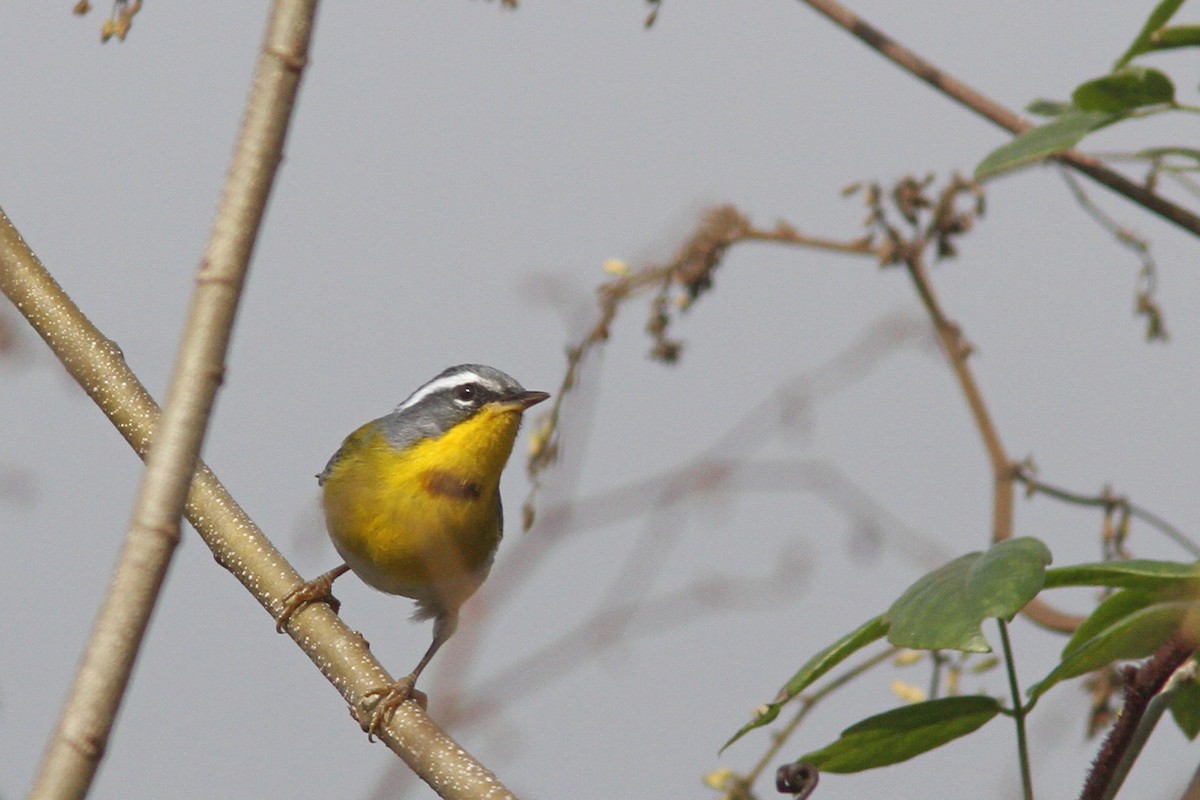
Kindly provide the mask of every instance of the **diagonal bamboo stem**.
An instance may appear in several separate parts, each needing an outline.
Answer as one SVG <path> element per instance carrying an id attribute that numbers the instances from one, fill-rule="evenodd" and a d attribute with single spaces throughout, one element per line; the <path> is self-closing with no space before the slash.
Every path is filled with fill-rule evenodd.
<path id="1" fill-rule="evenodd" d="M 139 456 L 146 457 L 159 417 L 159 408 L 125 362 L 119 349 L 90 322 L 47 272 L 0 209 L 0 290 L 11 300 Z M 192 481 L 184 514 L 213 553 L 217 562 L 230 571 L 273 616 L 280 610 L 279 600 L 303 581 L 204 463 L 200 461 Z M 441 730 L 415 703 L 407 703 L 400 708 L 381 739 L 444 798 L 511 797 L 498 779 Z M 291 620 L 287 631 L 351 706 L 357 709 L 366 692 L 394 681 L 370 652 L 363 640 L 324 605 L 316 605 Z"/>

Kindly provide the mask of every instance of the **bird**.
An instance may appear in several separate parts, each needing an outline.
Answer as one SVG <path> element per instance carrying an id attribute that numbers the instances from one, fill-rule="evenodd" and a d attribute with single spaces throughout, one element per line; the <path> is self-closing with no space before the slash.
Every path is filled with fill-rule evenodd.
<path id="1" fill-rule="evenodd" d="M 378 697 L 367 729 L 371 738 L 378 734 L 404 702 L 414 695 L 417 678 L 457 628 L 460 607 L 485 582 L 503 533 L 503 512 L 499 488 L 501 475 L 510 455 L 525 411 L 550 397 L 546 392 L 525 390 L 515 379 L 495 368 L 478 364 L 464 364 L 447 368 L 414 391 L 391 412 L 352 431 L 318 475 L 327 532 L 344 563 L 293 590 L 283 599 L 275 630 L 282 633 L 291 618 L 310 602 L 325 601 L 337 612 L 339 604 L 332 594 L 332 583 L 349 570 L 376 590 L 416 600 L 415 620 L 434 619 L 432 643 L 414 669 L 394 684 L 370 691 L 365 699 Z"/>

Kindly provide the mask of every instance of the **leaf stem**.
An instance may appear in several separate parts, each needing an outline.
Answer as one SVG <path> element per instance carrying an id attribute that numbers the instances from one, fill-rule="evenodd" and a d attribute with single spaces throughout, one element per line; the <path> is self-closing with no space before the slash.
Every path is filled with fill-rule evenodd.
<path id="1" fill-rule="evenodd" d="M 1022 703 L 1012 650 L 1005 620 L 1001 618 L 997 618 L 1013 705 L 1013 716 L 1015 723 L 1024 800 L 1033 800 L 1033 793 L 1025 725 L 1026 708 Z"/>

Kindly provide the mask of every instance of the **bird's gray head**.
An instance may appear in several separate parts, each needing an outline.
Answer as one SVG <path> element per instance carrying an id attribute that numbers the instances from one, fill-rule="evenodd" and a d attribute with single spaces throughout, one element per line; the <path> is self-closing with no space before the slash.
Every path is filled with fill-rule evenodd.
<path id="1" fill-rule="evenodd" d="M 526 391 L 514 378 L 495 368 L 477 364 L 464 364 L 448 368 L 416 390 L 383 420 L 393 438 L 402 438 L 412 441 L 422 438 L 437 438 L 455 425 L 469 418 L 487 404 L 498 401 L 511 401 L 527 407 L 546 398 L 546 393 Z"/>

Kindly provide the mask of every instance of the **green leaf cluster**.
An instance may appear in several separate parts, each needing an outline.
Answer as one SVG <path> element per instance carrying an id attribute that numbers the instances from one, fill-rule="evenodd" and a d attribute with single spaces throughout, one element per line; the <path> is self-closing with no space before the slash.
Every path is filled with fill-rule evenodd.
<path id="1" fill-rule="evenodd" d="M 1145 658 L 1181 631 L 1191 641 L 1200 640 L 1200 565 L 1142 560 L 1075 565 L 1050 570 L 1051 554 L 1043 543 L 1033 538 L 1018 538 L 994 544 L 988 551 L 967 554 L 921 577 L 886 610 L 812 656 L 783 687 L 773 701 L 761 707 L 753 719 L 734 734 L 724 747 L 777 718 L 783 706 L 853 654 L 884 638 L 894 646 L 923 650 L 952 650 L 971 653 L 991 651 L 980 627 L 986 619 L 1010 620 L 1044 588 L 1092 586 L 1116 590 L 1097 606 L 1064 646 L 1060 662 L 1026 692 L 1029 700 L 1019 712 L 1028 712 L 1039 697 L 1060 682 L 1121 660 Z M 851 772 L 889 765 L 914 757 L 976 730 L 998 715 L 1015 713 L 985 694 L 939 698 L 888 710 L 848 727 L 836 741 L 800 757 L 825 772 Z M 1200 732 L 1200 684 L 1178 686 L 1170 707 L 1177 724 L 1190 738 Z"/>
<path id="2" fill-rule="evenodd" d="M 1169 22 L 1184 0 L 1163 0 L 1154 9 L 1138 34 L 1108 74 L 1086 81 L 1075 88 L 1069 102 L 1039 99 L 1028 105 L 1027 110 L 1049 120 L 1029 129 L 987 155 L 975 169 L 975 179 L 982 180 L 1042 160 L 1075 147 L 1088 134 L 1125 119 L 1183 108 L 1177 103 L 1175 86 L 1169 76 L 1157 69 L 1130 64 L 1133 59 L 1144 54 L 1174 48 L 1200 46 L 1200 26 L 1190 25 L 1170 26 Z M 1144 150 L 1141 157 L 1153 160 Z"/>

